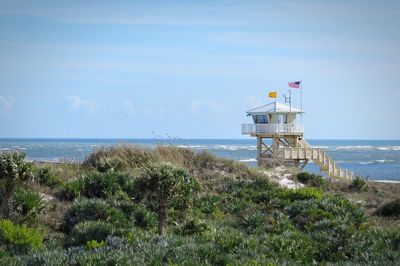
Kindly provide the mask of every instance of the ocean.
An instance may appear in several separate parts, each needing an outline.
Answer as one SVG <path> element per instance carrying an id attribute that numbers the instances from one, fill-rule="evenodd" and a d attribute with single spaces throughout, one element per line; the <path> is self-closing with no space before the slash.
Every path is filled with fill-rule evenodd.
<path id="1" fill-rule="evenodd" d="M 157 145 L 172 145 L 180 147 L 184 147 L 199 151 L 205 150 L 219 156 L 241 161 L 253 166 L 256 165 L 256 139 L 169 139 L 0 139 L 0 151 L 17 150 L 22 151 L 26 154 L 26 158 L 30 160 L 51 161 L 81 161 L 89 154 L 96 149 L 101 147 L 119 144 L 133 144 L 142 145 L 148 147 L 153 147 Z M 307 140 L 312 146 L 322 148 L 343 168 L 353 171 L 355 175 L 365 177 L 376 180 L 393 180 L 400 181 L 400 140 Z M 319 168 L 311 162 L 306 166 L 305 170 L 314 173 L 319 173 Z"/>

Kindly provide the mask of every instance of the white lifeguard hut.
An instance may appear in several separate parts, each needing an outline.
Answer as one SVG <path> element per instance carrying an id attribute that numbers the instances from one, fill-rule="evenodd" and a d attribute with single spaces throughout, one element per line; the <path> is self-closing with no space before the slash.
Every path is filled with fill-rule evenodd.
<path id="1" fill-rule="evenodd" d="M 329 177 L 337 177 L 349 179 L 353 178 L 352 172 L 340 168 L 326 153 L 323 149 L 318 148 L 314 148 L 307 142 L 303 139 L 304 131 L 304 126 L 298 120 L 298 115 L 302 115 L 305 111 L 282 103 L 277 102 L 273 102 L 248 111 L 247 115 L 252 117 L 254 123 L 246 124 L 242 124 L 242 134 L 250 135 L 257 138 L 257 160 L 259 167 L 272 162 L 276 162 L 294 165 L 302 169 L 307 164 L 309 160 L 313 161 L 319 166 L 321 171 L 325 171 Z M 271 145 L 266 144 L 265 139 L 272 139 Z"/>

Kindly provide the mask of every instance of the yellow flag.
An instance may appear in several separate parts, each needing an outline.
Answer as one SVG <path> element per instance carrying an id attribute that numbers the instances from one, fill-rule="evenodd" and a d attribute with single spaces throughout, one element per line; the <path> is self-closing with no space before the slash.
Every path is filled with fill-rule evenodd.
<path id="1" fill-rule="evenodd" d="M 277 98 L 277 91 L 272 91 L 274 92 L 269 92 L 268 95 L 268 97 L 273 98 Z"/>

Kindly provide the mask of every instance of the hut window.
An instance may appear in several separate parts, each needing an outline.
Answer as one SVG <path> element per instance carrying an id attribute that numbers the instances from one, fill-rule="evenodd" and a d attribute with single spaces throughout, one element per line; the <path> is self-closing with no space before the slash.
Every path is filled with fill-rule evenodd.
<path id="1" fill-rule="evenodd" d="M 265 115 L 253 115 L 253 117 L 254 123 L 259 124 L 264 124 L 268 123 L 267 116 Z"/>

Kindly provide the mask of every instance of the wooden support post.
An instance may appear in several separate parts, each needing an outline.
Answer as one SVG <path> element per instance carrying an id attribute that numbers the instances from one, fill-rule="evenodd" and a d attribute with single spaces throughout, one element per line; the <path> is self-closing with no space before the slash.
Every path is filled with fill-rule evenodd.
<path id="1" fill-rule="evenodd" d="M 279 150 L 279 139 L 276 137 L 273 138 L 272 149 L 273 153 L 272 157 L 275 159 L 277 159 L 277 157 Z"/>
<path id="2" fill-rule="evenodd" d="M 333 167 L 333 176 L 336 176 L 336 165 L 334 162 Z"/>
<path id="3" fill-rule="evenodd" d="M 262 138 L 259 136 L 257 136 L 257 162 L 259 167 L 261 166 L 261 162 L 262 150 Z"/>

